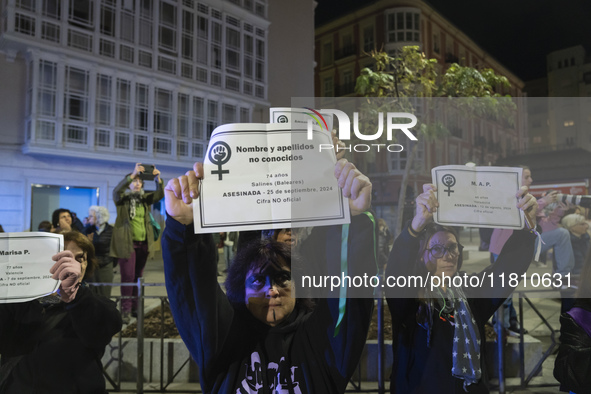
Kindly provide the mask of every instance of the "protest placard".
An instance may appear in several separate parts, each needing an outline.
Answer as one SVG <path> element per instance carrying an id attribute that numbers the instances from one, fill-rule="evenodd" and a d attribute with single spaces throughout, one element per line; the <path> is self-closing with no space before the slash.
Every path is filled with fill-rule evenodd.
<path id="1" fill-rule="evenodd" d="M 59 288 L 59 281 L 52 279 L 49 270 L 56 263 L 51 259 L 54 255 L 64 250 L 63 236 L 59 234 L 36 232 L 24 232 L 22 233 L 0 233 L 0 303 L 13 303 L 30 301 L 54 293 Z"/>
<path id="2" fill-rule="evenodd" d="M 288 124 L 229 124 L 216 128 L 211 137 L 204 163 L 204 178 L 201 184 L 201 195 L 193 204 L 195 231 L 199 233 L 314 226 L 350 223 L 348 200 L 343 197 L 334 175 L 335 155 L 330 134 L 327 130 L 314 129 L 310 140 L 306 125 L 295 126 Z"/>
<path id="3" fill-rule="evenodd" d="M 440 205 L 434 216 L 435 223 L 450 226 L 468 226 L 494 228 L 519 229 L 523 228 L 524 222 L 523 212 L 516 207 L 517 202 L 516 194 L 520 186 L 522 172 L 522 168 L 514 167 L 472 167 L 457 165 L 449 165 L 432 168 L 432 175 L 433 183 L 437 188 L 436 196 Z"/>

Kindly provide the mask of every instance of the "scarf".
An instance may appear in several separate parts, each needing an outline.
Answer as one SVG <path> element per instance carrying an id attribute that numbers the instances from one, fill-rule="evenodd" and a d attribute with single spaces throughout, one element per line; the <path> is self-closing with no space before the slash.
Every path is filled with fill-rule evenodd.
<path id="1" fill-rule="evenodd" d="M 130 190 L 126 190 L 125 194 L 130 200 L 129 214 L 130 220 L 134 219 L 136 215 L 136 209 L 137 205 L 142 203 L 144 193 L 143 189 L 138 192 L 134 192 Z"/>
<path id="2" fill-rule="evenodd" d="M 431 329 L 433 322 L 433 316 L 439 308 L 439 318 L 443 315 L 453 317 L 454 322 L 449 321 L 454 327 L 454 331 L 452 351 L 452 368 L 451 372 L 454 377 L 464 380 L 464 390 L 467 391 L 468 385 L 476 383 L 479 381 L 482 375 L 480 358 L 481 358 L 480 350 L 481 340 L 479 331 L 464 293 L 462 287 L 449 287 L 445 293 L 439 287 L 432 291 L 428 288 L 425 288 L 425 297 L 429 300 L 427 304 L 428 332 L 428 346 L 430 346 Z"/>

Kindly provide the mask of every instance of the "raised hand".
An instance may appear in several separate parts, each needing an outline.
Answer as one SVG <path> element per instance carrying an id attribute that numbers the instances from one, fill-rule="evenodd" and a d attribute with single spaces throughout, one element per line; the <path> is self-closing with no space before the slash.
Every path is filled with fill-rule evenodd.
<path id="1" fill-rule="evenodd" d="M 145 168 L 140 164 L 142 163 L 136 163 L 136 164 L 133 171 L 131 175 L 131 178 L 134 179 L 138 177 L 140 173 L 141 173 L 145 171 Z"/>
<path id="2" fill-rule="evenodd" d="M 74 300 L 78 289 L 82 274 L 81 269 L 81 263 L 76 260 L 73 253 L 69 250 L 65 250 L 51 257 L 56 263 L 51 267 L 50 271 L 53 279 L 58 280 L 58 278 L 61 282 L 58 292 L 62 301 L 68 303 Z"/>
<path id="3" fill-rule="evenodd" d="M 193 171 L 189 171 L 184 175 L 170 180 L 164 189 L 165 195 L 165 204 L 167 213 L 176 220 L 185 225 L 193 223 L 193 215 L 192 200 L 199 197 L 199 182 L 203 177 L 203 163 L 198 162 L 193 165 Z"/>
<path id="4" fill-rule="evenodd" d="M 344 158 L 346 152 L 344 148 L 346 147 L 345 143 L 339 139 L 338 138 L 335 130 L 334 129 L 331 133 L 332 142 L 337 160 Z"/>
<path id="5" fill-rule="evenodd" d="M 213 152 L 214 158 L 217 161 L 215 162 L 220 162 L 225 158 L 226 154 L 226 150 L 224 146 L 218 146 L 214 148 Z"/>
<path id="6" fill-rule="evenodd" d="M 152 175 L 154 175 L 159 182 L 160 180 L 160 174 L 161 174 L 159 170 L 154 167 L 154 169 Z"/>
<path id="7" fill-rule="evenodd" d="M 344 159 L 339 159 L 335 165 L 335 169 L 334 173 L 339 186 L 342 190 L 343 197 L 349 197 L 349 205 L 352 216 L 358 215 L 368 210 L 371 206 L 372 192 L 372 184 L 368 177 L 363 174 L 351 163 Z"/>
<path id="8" fill-rule="evenodd" d="M 427 224 L 433 221 L 433 215 L 436 211 L 439 205 L 434 192 L 438 189 L 432 184 L 423 184 L 423 193 L 416 198 L 416 202 L 415 215 L 411 223 L 412 229 L 417 233 L 423 230 Z"/>
<path id="9" fill-rule="evenodd" d="M 529 189 L 525 186 L 522 186 L 518 191 L 516 195 L 518 200 L 517 207 L 518 208 L 524 211 L 525 217 L 527 224 L 528 228 L 532 229 L 535 228 L 536 224 L 537 215 L 536 215 L 538 204 L 535 198 L 531 194 L 527 193 Z"/>

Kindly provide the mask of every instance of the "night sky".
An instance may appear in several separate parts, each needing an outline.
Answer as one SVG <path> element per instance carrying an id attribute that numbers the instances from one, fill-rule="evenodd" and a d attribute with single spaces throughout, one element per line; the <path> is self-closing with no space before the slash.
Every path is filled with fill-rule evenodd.
<path id="1" fill-rule="evenodd" d="M 591 54 L 591 0 L 585 0 L 457 0 L 428 0 L 427 2 L 489 53 L 524 81 L 544 77 L 546 73 L 546 55 L 552 51 L 580 44 Z M 366 0 L 317 0 L 316 19 L 317 26 L 336 17 L 376 1 Z"/>

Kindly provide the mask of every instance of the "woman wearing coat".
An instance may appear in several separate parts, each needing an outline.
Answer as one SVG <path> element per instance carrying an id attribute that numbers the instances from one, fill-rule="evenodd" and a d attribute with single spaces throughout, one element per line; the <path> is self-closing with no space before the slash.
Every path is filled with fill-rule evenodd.
<path id="1" fill-rule="evenodd" d="M 144 192 L 143 187 L 143 181 L 140 176 L 146 171 L 143 165 L 137 163 L 132 173 L 127 175 L 115 188 L 113 192 L 113 199 L 117 208 L 117 218 L 114 226 L 110 249 L 111 256 L 116 257 L 120 268 L 122 283 L 136 282 L 143 274 L 147 259 L 154 246 L 154 236 L 152 227 L 150 223 L 150 206 L 164 198 L 163 185 L 159 171 L 154 167 L 153 173 L 157 188 L 152 192 Z M 121 296 L 133 296 L 133 298 L 122 298 L 122 313 L 124 323 L 128 323 L 131 315 L 135 315 L 137 304 L 137 287 L 121 286 Z"/>

